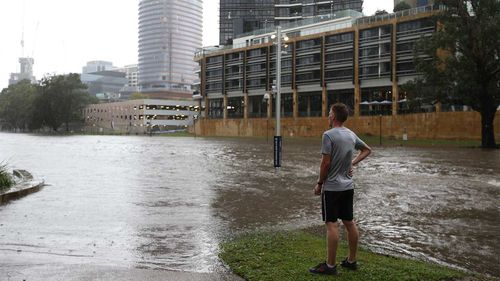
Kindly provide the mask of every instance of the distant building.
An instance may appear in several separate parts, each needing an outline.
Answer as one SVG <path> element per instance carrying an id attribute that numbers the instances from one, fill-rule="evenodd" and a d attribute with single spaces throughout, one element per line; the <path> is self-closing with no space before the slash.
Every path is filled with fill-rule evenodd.
<path id="1" fill-rule="evenodd" d="M 158 131 L 163 131 L 184 129 L 193 122 L 194 117 L 200 109 L 193 100 L 177 99 L 163 100 L 153 99 L 145 99 L 141 100 L 134 100 L 101 104 L 92 104 L 83 110 L 83 115 L 85 119 L 86 130 L 96 132 L 115 132 L 136 134 L 148 133 Z"/>
<path id="2" fill-rule="evenodd" d="M 139 45 L 138 82 L 139 90 L 143 93 L 151 93 L 162 98 L 169 98 L 171 93 L 183 93 L 190 98 L 193 83 L 196 78 L 195 70 L 197 65 L 193 60 L 193 56 L 197 48 L 202 47 L 202 0 L 185 1 L 169 0 L 140 0 L 139 5 Z"/>
<path id="3" fill-rule="evenodd" d="M 122 99 L 127 99 L 131 96 L 130 95 L 139 91 L 138 88 L 138 68 L 137 64 L 133 64 L 135 65 L 127 65 L 121 68 L 116 68 L 112 70 L 115 71 L 125 73 L 125 76 L 127 80 L 127 84 L 120 90 L 121 98 Z"/>
<path id="4" fill-rule="evenodd" d="M 11 75 L 9 81 L 9 85 L 13 85 L 18 83 L 20 81 L 24 80 L 28 80 L 35 84 L 36 80 L 36 79 L 33 75 L 33 69 L 34 59 L 29 57 L 21 57 L 23 58 L 19 58 L 20 68 L 20 72 L 18 73 L 11 73 Z"/>
<path id="5" fill-rule="evenodd" d="M 121 99 L 120 91 L 128 82 L 126 77 L 126 73 L 115 71 L 106 71 L 102 71 L 90 73 L 81 73 L 81 81 L 88 86 L 88 92 L 93 95 L 104 101 L 110 101 L 117 100 Z"/>
<path id="6" fill-rule="evenodd" d="M 112 63 L 113 62 L 103 61 L 91 61 L 87 62 L 87 65 L 82 68 L 82 73 L 89 73 L 98 72 L 102 71 L 111 70 L 114 68 L 115 68 Z"/>

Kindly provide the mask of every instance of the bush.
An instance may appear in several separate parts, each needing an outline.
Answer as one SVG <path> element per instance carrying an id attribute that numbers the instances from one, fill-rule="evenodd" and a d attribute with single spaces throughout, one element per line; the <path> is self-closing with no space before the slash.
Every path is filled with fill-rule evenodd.
<path id="1" fill-rule="evenodd" d="M 11 187 L 14 183 L 14 182 L 10 174 L 8 173 L 6 164 L 0 163 L 0 190 L 3 189 Z"/>

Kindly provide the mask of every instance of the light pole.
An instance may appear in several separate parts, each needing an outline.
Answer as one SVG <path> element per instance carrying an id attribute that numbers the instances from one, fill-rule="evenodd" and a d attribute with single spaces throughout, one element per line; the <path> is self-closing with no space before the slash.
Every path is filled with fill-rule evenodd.
<path id="1" fill-rule="evenodd" d="M 274 167 L 278 170 L 281 165 L 282 140 L 281 133 L 281 43 L 282 39 L 281 34 L 281 26 L 277 26 L 276 35 L 277 39 L 276 54 L 276 108 L 276 131 L 274 139 Z"/>

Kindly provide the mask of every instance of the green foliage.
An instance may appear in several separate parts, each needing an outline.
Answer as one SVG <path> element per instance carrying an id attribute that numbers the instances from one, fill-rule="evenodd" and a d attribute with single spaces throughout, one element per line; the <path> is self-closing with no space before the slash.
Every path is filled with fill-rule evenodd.
<path id="1" fill-rule="evenodd" d="M 129 100 L 145 99 L 148 99 L 148 96 L 144 94 L 136 92 L 132 94 L 129 98 Z"/>
<path id="2" fill-rule="evenodd" d="M 411 9 L 411 6 L 407 3 L 403 1 L 404 2 L 400 2 L 394 6 L 393 12 L 397 12 L 399 11 Z"/>
<path id="3" fill-rule="evenodd" d="M 374 16 L 387 14 L 389 13 L 385 10 L 376 10 L 377 11 L 373 14 L 376 15 Z"/>
<path id="4" fill-rule="evenodd" d="M 292 232 L 266 233 L 250 234 L 230 242 L 223 243 L 220 256 L 231 268 L 234 272 L 250 281 L 295 280 L 328 280 L 337 279 L 334 277 L 316 276 L 309 273 L 307 269 L 325 260 L 325 238 L 301 231 Z M 338 267 L 341 280 L 429 280 L 452 280 L 463 277 L 465 273 L 441 266 L 420 261 L 398 258 L 376 254 L 361 248 L 358 255 L 359 270 L 351 271 Z M 347 256 L 347 246 L 341 243 L 337 256 L 342 257 Z"/>
<path id="5" fill-rule="evenodd" d="M 14 183 L 11 176 L 8 172 L 7 169 L 6 164 L 0 163 L 0 190 L 11 187 Z"/>
<path id="6" fill-rule="evenodd" d="M 500 2 L 496 0 L 473 1 L 451 0 L 443 0 L 441 4 L 446 5 L 447 9 L 436 16 L 438 30 L 430 37 L 421 40 L 417 47 L 428 55 L 428 59 L 416 58 L 417 70 L 423 74 L 421 78 L 412 81 L 404 86 L 409 93 L 413 93 L 412 98 L 433 99 L 442 102 L 458 101 L 470 106 L 481 114 L 482 122 L 482 147 L 495 147 L 494 128 L 493 124 L 497 108 L 500 104 Z"/>
<path id="7" fill-rule="evenodd" d="M 24 80 L 16 84 L 4 89 L 0 95 L 0 119 L 3 119 L 11 128 L 24 130 L 31 126 L 33 109 L 33 104 L 36 94 L 36 85 L 31 84 L 29 80 Z"/>
<path id="8" fill-rule="evenodd" d="M 14 128 L 35 130 L 47 126 L 57 131 L 62 124 L 66 124 L 66 131 L 69 130 L 69 122 L 78 121 L 82 120 L 82 111 L 84 107 L 91 103 L 97 103 L 96 98 L 91 96 L 85 91 L 86 87 L 81 81 L 79 74 L 72 73 L 67 75 L 58 75 L 45 77 L 40 81 L 38 85 L 34 85 L 27 81 L 22 81 L 3 90 L 0 96 L 0 119 L 2 119 Z"/>

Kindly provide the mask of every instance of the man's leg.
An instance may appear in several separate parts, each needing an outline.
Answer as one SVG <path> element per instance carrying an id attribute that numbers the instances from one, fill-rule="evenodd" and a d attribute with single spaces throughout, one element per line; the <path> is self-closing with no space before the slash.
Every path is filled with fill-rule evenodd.
<path id="1" fill-rule="evenodd" d="M 327 263 L 333 267 L 336 263 L 336 254 L 339 238 L 339 223 L 337 222 L 328 222 L 330 221 L 326 222 L 327 234 Z"/>
<path id="2" fill-rule="evenodd" d="M 359 233 L 355 222 L 353 221 L 346 221 L 344 220 L 342 221 L 345 226 L 347 231 L 348 241 L 349 252 L 348 261 L 352 262 L 356 261 L 357 247 L 358 247 Z"/>

